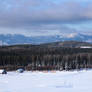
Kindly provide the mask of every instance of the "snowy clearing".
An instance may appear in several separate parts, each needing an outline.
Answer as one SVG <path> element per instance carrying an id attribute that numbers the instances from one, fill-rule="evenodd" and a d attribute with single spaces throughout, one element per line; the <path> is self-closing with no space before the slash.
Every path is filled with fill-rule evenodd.
<path id="1" fill-rule="evenodd" d="M 67 72 L 62 71 L 62 72 L 57 71 L 56 73 L 52 72 L 45 73 L 44 71 L 44 73 L 40 72 L 28 72 L 20 73 L 12 72 L 8 72 L 8 74 L 6 75 L 0 75 L 0 92 L 92 92 L 92 70 L 87 70 L 89 71 L 84 70 L 83 71 L 79 71 Z"/>

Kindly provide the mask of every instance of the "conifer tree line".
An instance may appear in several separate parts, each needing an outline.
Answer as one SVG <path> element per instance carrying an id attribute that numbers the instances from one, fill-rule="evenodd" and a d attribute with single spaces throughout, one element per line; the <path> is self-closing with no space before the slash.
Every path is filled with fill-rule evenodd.
<path id="1" fill-rule="evenodd" d="M 13 49 L 11 49 L 4 47 L 6 48 L 0 48 L 0 68 L 4 68 L 8 70 L 16 70 L 16 69 L 21 67 L 22 68 L 23 68 L 27 70 L 70 70 L 77 69 L 88 68 L 92 68 L 92 49 L 73 48 L 69 48 L 53 47 L 37 47 L 25 48 L 21 48 L 15 49 L 13 46 Z"/>

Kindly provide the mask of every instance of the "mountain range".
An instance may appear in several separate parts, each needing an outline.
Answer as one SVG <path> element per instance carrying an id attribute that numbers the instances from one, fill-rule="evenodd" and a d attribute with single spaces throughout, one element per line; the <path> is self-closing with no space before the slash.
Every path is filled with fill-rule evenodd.
<path id="1" fill-rule="evenodd" d="M 5 34 L 0 34 L 0 45 L 9 45 L 24 44 L 38 44 L 49 43 L 53 42 L 66 41 L 76 41 L 87 42 L 92 43 L 92 35 L 89 35 L 77 33 L 72 33 L 70 34 L 62 34 L 50 36 L 26 36 L 18 34 L 15 34 L 11 35 L 13 34 L 9 34 L 3 35 Z"/>

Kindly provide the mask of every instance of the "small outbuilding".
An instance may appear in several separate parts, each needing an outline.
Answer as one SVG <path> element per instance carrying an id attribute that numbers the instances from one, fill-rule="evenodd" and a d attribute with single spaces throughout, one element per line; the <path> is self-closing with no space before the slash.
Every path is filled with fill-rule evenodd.
<path id="1" fill-rule="evenodd" d="M 24 69 L 20 68 L 21 69 L 17 69 L 18 74 L 19 73 L 23 73 L 24 71 Z"/>
<path id="2" fill-rule="evenodd" d="M 7 71 L 4 69 L 0 69 L 0 74 L 7 74 Z"/>

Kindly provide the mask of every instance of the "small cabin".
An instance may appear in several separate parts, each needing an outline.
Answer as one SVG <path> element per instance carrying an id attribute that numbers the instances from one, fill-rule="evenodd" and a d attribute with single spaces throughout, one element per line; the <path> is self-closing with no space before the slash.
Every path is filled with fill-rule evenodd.
<path id="1" fill-rule="evenodd" d="M 0 74 L 7 74 L 7 71 L 4 69 L 0 69 Z"/>
<path id="2" fill-rule="evenodd" d="M 23 73 L 24 71 L 24 69 L 20 68 L 21 69 L 17 69 L 18 74 L 19 73 Z"/>

